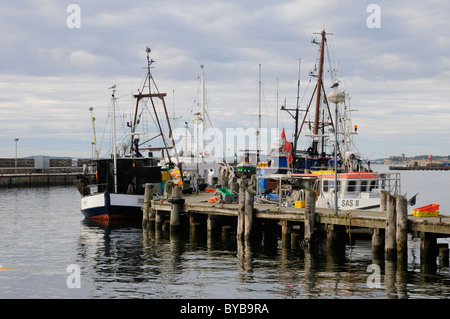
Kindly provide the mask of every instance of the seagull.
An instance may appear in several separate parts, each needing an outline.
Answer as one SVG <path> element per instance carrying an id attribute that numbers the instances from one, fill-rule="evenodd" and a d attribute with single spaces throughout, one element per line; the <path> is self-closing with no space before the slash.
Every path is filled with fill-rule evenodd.
<path id="1" fill-rule="evenodd" d="M 115 89 L 116 88 L 116 84 L 115 84 L 108 89 Z"/>

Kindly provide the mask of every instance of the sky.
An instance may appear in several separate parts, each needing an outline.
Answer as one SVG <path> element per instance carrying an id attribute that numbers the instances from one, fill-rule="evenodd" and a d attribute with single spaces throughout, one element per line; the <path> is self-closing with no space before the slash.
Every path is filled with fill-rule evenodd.
<path id="1" fill-rule="evenodd" d="M 131 95 L 139 86 L 145 73 L 146 47 L 151 47 L 151 58 L 155 60 L 152 71 L 160 91 L 167 93 L 166 102 L 170 113 L 175 114 L 174 127 L 179 133 L 186 122 L 191 123 L 199 101 L 199 83 L 200 65 L 204 65 L 208 112 L 212 123 L 219 130 L 256 127 L 259 104 L 261 102 L 262 126 L 269 131 L 277 125 L 292 137 L 294 122 L 287 112 L 277 111 L 282 104 L 293 108 L 296 104 L 298 78 L 300 82 L 301 109 L 305 108 L 312 93 L 309 74 L 317 60 L 318 46 L 310 42 L 316 33 L 326 30 L 332 65 L 337 68 L 340 85 L 349 94 L 353 115 L 353 123 L 358 125 L 358 135 L 354 138 L 357 149 L 365 157 L 371 159 L 403 154 L 410 156 L 428 154 L 449 156 L 448 142 L 450 138 L 450 90 L 450 35 L 449 2 L 444 0 L 414 1 L 377 1 L 373 0 L 313 1 L 298 0 L 267 1 L 155 0 L 105 1 L 18 0 L 0 2 L 0 147 L 1 157 L 14 157 L 17 137 L 17 157 L 40 155 L 82 158 L 91 156 L 93 136 L 89 106 L 94 108 L 97 138 L 101 137 L 110 106 L 111 86 L 116 83 L 119 106 L 124 110 L 133 106 Z M 259 65 L 261 65 L 261 100 L 259 96 Z"/>

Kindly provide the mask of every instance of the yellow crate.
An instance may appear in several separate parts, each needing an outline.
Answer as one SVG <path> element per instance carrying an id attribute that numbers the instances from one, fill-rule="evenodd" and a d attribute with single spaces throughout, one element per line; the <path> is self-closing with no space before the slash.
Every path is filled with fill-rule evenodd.
<path id="1" fill-rule="evenodd" d="M 414 218 L 415 217 L 438 217 L 439 213 L 439 211 L 413 211 Z"/>
<path id="2" fill-rule="evenodd" d="M 305 201 L 295 201 L 295 208 L 305 208 Z"/>

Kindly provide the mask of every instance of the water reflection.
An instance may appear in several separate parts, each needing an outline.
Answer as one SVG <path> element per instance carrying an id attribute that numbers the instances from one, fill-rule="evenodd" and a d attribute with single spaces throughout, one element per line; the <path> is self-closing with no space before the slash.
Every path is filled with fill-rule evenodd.
<path id="1" fill-rule="evenodd" d="M 308 250 L 282 245 L 276 231 L 261 230 L 255 241 L 236 241 L 234 233 L 223 237 L 220 229 L 212 235 L 201 229 L 193 231 L 188 227 L 173 231 L 166 227 L 142 227 L 139 223 L 102 225 L 85 220 L 81 225 L 81 233 L 77 249 L 78 261 L 89 279 L 90 296 L 100 298 L 128 298 L 132 296 L 140 298 L 389 298 L 414 298 L 422 295 L 437 281 L 448 284 L 448 268 L 436 277 L 436 271 L 425 277 L 423 271 L 415 262 L 416 256 L 409 252 L 409 262 L 402 265 L 396 262 L 386 262 L 372 254 L 370 241 L 363 241 L 340 250 L 330 249 L 324 240 Z M 368 269 L 368 265 L 378 265 L 381 286 L 369 287 L 368 278 L 372 273 Z M 441 296 L 449 296 L 450 287 L 441 290 Z"/>

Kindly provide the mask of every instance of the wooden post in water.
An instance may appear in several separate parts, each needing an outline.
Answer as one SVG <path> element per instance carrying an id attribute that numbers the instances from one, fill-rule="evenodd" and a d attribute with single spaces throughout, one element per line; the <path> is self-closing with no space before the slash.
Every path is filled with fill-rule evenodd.
<path id="1" fill-rule="evenodd" d="M 381 191 L 380 194 L 380 211 L 384 212 L 385 211 L 387 210 L 387 199 L 390 194 L 389 193 L 385 191 Z"/>
<path id="2" fill-rule="evenodd" d="M 379 260 L 382 255 L 384 248 L 384 234 L 382 229 L 378 228 L 373 228 L 371 229 L 372 237 L 372 258 L 376 260 Z"/>
<path id="3" fill-rule="evenodd" d="M 345 238 L 346 231 L 345 226 L 337 225 L 326 225 L 327 239 L 327 247 L 328 249 L 339 250 L 345 249 L 345 248 L 346 236 Z"/>
<path id="4" fill-rule="evenodd" d="M 231 237 L 231 226 L 227 225 L 223 225 L 225 226 L 222 226 L 222 241 L 226 242 L 230 241 Z"/>
<path id="5" fill-rule="evenodd" d="M 143 211 L 143 217 L 142 226 L 147 227 L 152 217 L 150 213 L 151 207 L 151 201 L 153 198 L 153 193 L 154 185 L 149 183 L 148 182 L 145 186 L 144 198 Z"/>
<path id="6" fill-rule="evenodd" d="M 438 251 L 437 248 L 437 238 L 435 234 L 431 233 L 421 232 L 420 258 L 422 263 L 431 263 L 435 264 Z"/>
<path id="7" fill-rule="evenodd" d="M 386 225 L 385 236 L 385 260 L 395 260 L 396 256 L 396 206 L 395 204 L 396 200 L 395 196 L 389 194 L 387 197 Z"/>
<path id="8" fill-rule="evenodd" d="M 181 223 L 180 217 L 182 209 L 183 206 L 185 201 L 182 197 L 182 191 L 180 187 L 178 186 L 174 186 L 172 192 L 172 198 L 168 199 L 168 201 L 172 204 L 170 218 L 170 226 L 171 228 L 175 227 L 179 227 Z"/>
<path id="9" fill-rule="evenodd" d="M 245 196 L 245 209 L 244 234 L 244 238 L 245 240 L 249 240 L 252 238 L 253 234 L 253 226 L 254 214 L 253 210 L 254 206 L 254 197 L 255 193 L 252 188 L 251 189 L 250 187 L 246 189 Z"/>
<path id="10" fill-rule="evenodd" d="M 448 244 L 443 244 L 445 245 L 440 245 L 439 250 L 439 266 L 442 267 L 449 267 L 449 251 Z"/>
<path id="11" fill-rule="evenodd" d="M 217 226 L 218 222 L 217 221 L 218 215 L 208 214 L 207 223 L 207 234 L 208 238 L 212 238 L 216 233 Z"/>
<path id="12" fill-rule="evenodd" d="M 396 197 L 396 235 L 397 257 L 397 261 L 407 262 L 407 231 L 408 227 L 407 206 L 407 200 L 404 196 L 398 195 Z"/>
<path id="13" fill-rule="evenodd" d="M 282 232 L 282 247 L 285 248 L 289 247 L 289 245 L 291 241 L 291 236 L 293 229 L 293 227 L 292 222 L 290 222 L 286 220 L 281 220 Z"/>
<path id="14" fill-rule="evenodd" d="M 301 246 L 304 248 L 310 248 L 312 240 L 314 239 L 315 214 L 315 193 L 312 189 L 307 189 L 305 199 L 305 208 L 304 235 L 304 239 Z"/>
<path id="15" fill-rule="evenodd" d="M 241 182 L 239 189 L 238 206 L 238 215 L 237 224 L 236 239 L 238 240 L 242 240 L 244 236 L 245 214 L 245 197 L 246 189 L 248 185 L 247 179 L 242 179 Z"/>

